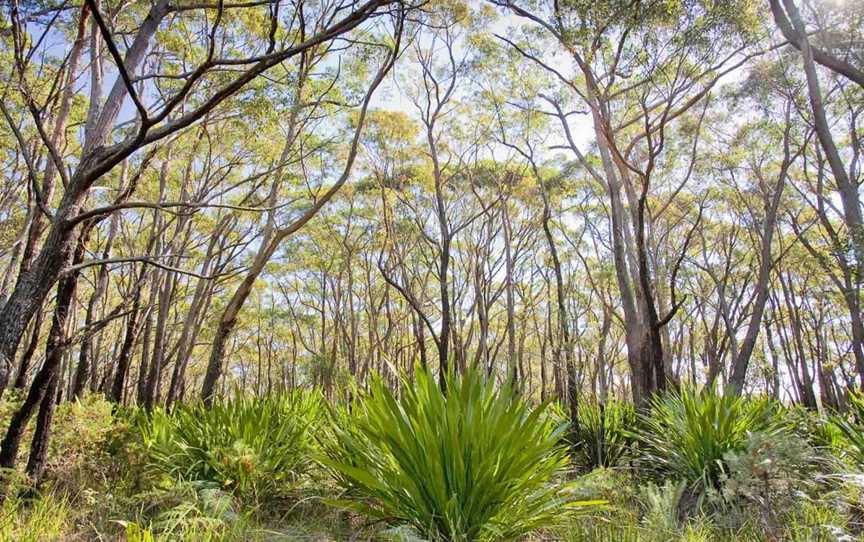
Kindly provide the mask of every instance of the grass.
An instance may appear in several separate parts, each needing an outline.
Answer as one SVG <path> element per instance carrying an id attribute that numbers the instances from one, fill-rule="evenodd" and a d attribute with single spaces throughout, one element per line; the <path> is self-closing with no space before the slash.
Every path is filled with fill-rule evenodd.
<path id="1" fill-rule="evenodd" d="M 48 493 L 31 499 L 26 499 L 16 496 L 8 497 L 2 504 L 0 508 L 0 540 L 4 541 L 31 542 L 48 542 L 65 540 L 71 533 L 74 527 L 72 520 L 72 506 L 67 497 L 61 494 Z"/>

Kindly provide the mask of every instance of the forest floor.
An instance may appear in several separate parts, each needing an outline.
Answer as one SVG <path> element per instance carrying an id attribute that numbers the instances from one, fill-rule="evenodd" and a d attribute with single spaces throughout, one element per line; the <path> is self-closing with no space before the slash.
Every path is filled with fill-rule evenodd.
<path id="1" fill-rule="evenodd" d="M 247 494 L 241 499 L 223 484 L 155 475 L 141 448 L 141 429 L 127 417 L 113 413 L 111 405 L 100 399 L 63 403 L 57 411 L 45 477 L 37 490 L 7 481 L 7 496 L 0 507 L 0 542 L 105 541 L 132 542 L 183 541 L 424 542 L 408 525 L 372 519 L 345 507 L 349 499 L 324 469 L 312 468 L 299 480 L 286 484 L 291 490 L 262 498 Z M 647 482 L 626 465 L 613 468 L 597 468 L 590 472 L 571 472 L 560 483 L 568 486 L 569 497 L 576 502 L 595 501 L 588 507 L 560 515 L 555 526 L 539 526 L 517 540 L 580 542 L 863 542 L 861 483 L 833 484 L 831 491 L 807 492 L 798 487 L 782 486 L 788 497 L 778 494 L 763 506 L 753 499 L 744 507 L 727 507 L 720 514 L 681 513 L 694 505 L 683 484 Z M 0 425 L 7 423 L 16 399 L 0 401 Z M 469 540 L 514 540 L 484 536 Z M 24 450 L 18 464 L 27 463 Z"/>

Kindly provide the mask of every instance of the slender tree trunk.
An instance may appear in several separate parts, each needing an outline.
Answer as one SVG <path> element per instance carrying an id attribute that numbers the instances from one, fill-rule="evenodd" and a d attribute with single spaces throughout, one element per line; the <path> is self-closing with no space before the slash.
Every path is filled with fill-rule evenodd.
<path id="1" fill-rule="evenodd" d="M 37 422 L 31 444 L 30 452 L 26 468 L 27 475 L 38 484 L 42 479 L 47 459 L 51 427 L 58 400 L 58 385 L 59 377 L 55 374 L 52 378 L 46 394 L 42 399 L 37 417 Z"/>
<path id="2" fill-rule="evenodd" d="M 505 265 L 505 288 L 507 315 L 507 333 L 508 371 L 514 384 L 517 382 L 516 336 L 515 300 L 514 265 L 512 250 L 512 226 L 509 213 L 508 203 L 505 199 L 502 206 L 503 229 L 504 233 Z"/>
<path id="3" fill-rule="evenodd" d="M 153 309 L 155 306 L 156 294 L 159 289 L 158 280 L 158 275 L 154 269 L 151 273 L 151 280 L 149 298 L 144 319 L 144 326 L 142 340 L 142 349 L 138 371 L 136 386 L 136 401 L 138 405 L 143 405 L 145 401 L 147 378 L 149 374 L 150 349 L 153 323 Z"/>
<path id="4" fill-rule="evenodd" d="M 195 327 L 200 325 L 200 314 L 205 304 L 205 299 L 209 297 L 208 285 L 210 281 L 202 278 L 197 281 L 189 312 L 186 317 L 179 341 L 178 352 L 166 400 L 166 406 L 170 407 L 173 402 L 177 399 L 180 387 L 184 379 L 186 370 L 194 345 L 196 333 Z M 210 265 L 213 257 L 213 253 L 218 236 L 214 236 L 209 244 L 207 254 L 201 268 L 201 275 L 207 275 L 210 271 Z"/>
<path id="5" fill-rule="evenodd" d="M 728 384 L 729 390 L 734 393 L 740 394 L 744 387 L 747 370 L 761 328 L 762 318 L 769 295 L 770 275 L 773 264 L 771 249 L 779 206 L 785 185 L 787 170 L 791 163 L 791 158 L 789 137 L 791 128 L 789 108 L 787 104 L 786 125 L 783 142 L 784 156 L 777 182 L 770 200 L 765 195 L 766 210 L 761 235 L 759 274 L 755 286 L 756 292 L 745 337 L 737 356 L 733 361 L 733 365 Z"/>
<path id="6" fill-rule="evenodd" d="M 17 373 L 13 385 L 14 389 L 25 390 L 27 383 L 27 377 L 34 354 L 37 348 L 41 331 L 43 319 L 43 313 L 40 309 L 36 314 L 34 318 L 30 335 L 26 348 L 22 354 Z"/>
<path id="7" fill-rule="evenodd" d="M 539 171 L 535 170 L 535 176 L 538 181 L 543 204 L 542 224 L 546 241 L 550 252 L 555 282 L 557 305 L 557 319 L 559 332 L 560 348 L 563 353 L 565 365 L 567 384 L 567 396 L 572 434 L 576 436 L 579 432 L 579 394 L 576 370 L 573 359 L 573 348 L 566 304 L 564 283 L 560 260 L 551 227 L 551 206 L 546 189 Z"/>
<path id="8" fill-rule="evenodd" d="M 91 378 L 91 374 L 93 334 L 87 330 L 92 325 L 96 316 L 97 308 L 104 296 L 107 289 L 109 274 L 109 267 L 104 265 L 99 268 L 95 289 L 87 306 L 84 326 L 85 332 L 79 348 L 79 358 L 71 394 L 76 398 L 81 398 Z M 102 259 L 107 259 L 110 254 L 119 220 L 119 215 L 113 215 L 111 221 L 105 247 L 102 253 Z"/>
<path id="9" fill-rule="evenodd" d="M 113 382 L 108 396 L 109 400 L 117 404 L 122 403 L 127 374 L 130 366 L 136 337 L 140 328 L 139 322 L 141 294 L 139 286 L 134 295 L 131 308 L 127 320 L 123 342 L 117 359 Z M 146 276 L 146 272 L 142 270 L 142 276 Z"/>

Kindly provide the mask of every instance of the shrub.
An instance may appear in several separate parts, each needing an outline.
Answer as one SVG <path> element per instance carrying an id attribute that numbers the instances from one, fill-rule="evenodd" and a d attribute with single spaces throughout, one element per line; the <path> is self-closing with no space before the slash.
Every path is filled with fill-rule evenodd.
<path id="1" fill-rule="evenodd" d="M 72 493 L 88 488 L 97 488 L 110 485 L 109 459 L 106 455 L 106 446 L 116 428 L 116 421 L 112 413 L 113 405 L 100 395 L 92 394 L 82 399 L 64 402 L 57 408 L 50 440 L 46 474 L 48 479 Z"/>
<path id="2" fill-rule="evenodd" d="M 133 522 L 120 521 L 120 525 L 125 528 L 127 540 L 145 542 L 156 542 L 180 540 L 191 540 L 203 542 L 263 540 L 261 530 L 252 522 L 251 514 L 239 512 L 230 494 L 223 491 L 213 482 L 179 482 L 163 489 L 158 489 L 133 496 L 139 503 Z"/>
<path id="3" fill-rule="evenodd" d="M 605 468 L 600 467 L 576 478 L 571 484 L 571 492 L 578 498 L 584 500 L 601 499 L 607 504 L 601 510 L 605 512 L 611 510 L 625 510 L 636 499 L 639 487 L 637 481 L 632 474 L 631 470 Z"/>
<path id="4" fill-rule="evenodd" d="M 674 482 L 667 480 L 662 486 L 649 483 L 640 488 L 640 499 L 643 511 L 642 523 L 648 531 L 668 534 L 678 530 L 681 502 L 685 495 L 687 489 L 686 482 Z"/>
<path id="5" fill-rule="evenodd" d="M 112 412 L 112 405 L 99 395 L 91 394 L 80 400 L 64 401 L 57 407 L 52 424 L 43 482 L 49 482 L 72 497 L 79 491 L 104 486 L 108 475 L 104 466 L 108 463 L 104 448 L 116 424 Z M 10 390 L 0 403 L 0 426 L 5 431 L 12 417 L 21 405 L 19 390 Z M 35 418 L 28 426 L 22 438 L 22 443 L 29 443 L 36 427 Z M 17 464 L 21 466 L 26 463 L 29 450 L 28 446 L 22 445 L 19 449 Z"/>
<path id="6" fill-rule="evenodd" d="M 579 422 L 575 432 L 575 460 L 577 464 L 589 470 L 601 467 L 614 467 L 620 464 L 621 460 L 630 449 L 635 440 L 633 434 L 637 421 L 636 411 L 632 404 L 623 402 L 611 402 L 605 405 L 589 403 L 579 405 Z"/>
<path id="7" fill-rule="evenodd" d="M 172 413 L 157 409 L 150 417 L 142 417 L 139 426 L 150 471 L 178 480 L 215 482 L 235 495 L 256 501 L 277 496 L 295 487 L 301 476 L 306 473 L 312 461 L 315 428 L 318 424 L 321 410 L 320 396 L 313 393 L 296 391 L 262 398 L 243 396 L 216 402 L 210 409 L 200 404 L 178 406 Z"/>
<path id="8" fill-rule="evenodd" d="M 738 527 L 754 519 L 763 532 L 778 532 L 784 522 L 783 515 L 797 507 L 806 490 L 815 484 L 812 469 L 815 459 L 813 449 L 806 441 L 787 431 L 776 431 L 771 433 L 755 432 L 748 434 L 744 450 L 727 452 L 724 457 L 727 471 L 721 475 L 722 489 L 715 495 L 723 512 L 724 521 L 731 526 Z"/>
<path id="9" fill-rule="evenodd" d="M 637 437 L 641 445 L 641 459 L 646 468 L 678 480 L 685 480 L 695 487 L 718 487 L 721 473 L 725 471 L 725 458 L 728 453 L 745 449 L 749 433 L 757 431 L 773 432 L 778 426 L 772 403 L 764 400 L 754 400 L 732 395 L 722 395 L 708 390 L 701 392 L 687 388 L 679 393 L 671 393 L 653 398 L 649 412 L 641 417 L 641 425 Z"/>
<path id="10" fill-rule="evenodd" d="M 443 394 L 430 373 L 419 371 L 413 384 L 406 382 L 399 398 L 378 378 L 373 379 L 369 392 L 357 402 L 354 416 L 345 425 L 333 428 L 338 450 L 324 461 L 363 501 L 338 503 L 378 518 L 409 524 L 427 538 L 452 542 L 497 539 L 510 540 L 539 527 L 554 525 L 561 516 L 566 484 L 550 483 L 565 472 L 568 459 L 562 441 L 567 425 L 554 422 L 543 405 L 532 409 L 512 388 L 506 385 L 497 391 L 477 370 L 447 380 L 448 394 Z"/>
<path id="11" fill-rule="evenodd" d="M 840 444 L 843 437 L 842 433 L 830 422 L 830 416 L 821 414 L 801 405 L 793 405 L 788 407 L 781 406 L 778 413 L 782 414 L 785 424 L 793 434 L 809 443 L 814 449 L 822 451 L 831 451 Z"/>

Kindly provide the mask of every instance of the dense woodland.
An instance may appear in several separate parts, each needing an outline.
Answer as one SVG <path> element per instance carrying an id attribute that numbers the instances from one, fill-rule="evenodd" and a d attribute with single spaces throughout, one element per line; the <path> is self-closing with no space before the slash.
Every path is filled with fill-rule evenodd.
<path id="1" fill-rule="evenodd" d="M 601 434 L 594 466 L 608 467 L 603 450 L 615 424 L 650 416 L 663 401 L 714 400 L 747 408 L 759 401 L 817 418 L 830 417 L 851 442 L 864 407 L 858 394 L 864 384 L 864 229 L 860 191 L 864 174 L 864 4 L 858 0 L 435 0 L 413 2 L 398 0 L 7 0 L 0 15 L 0 390 L 4 397 L 0 466 L 22 472 L 36 485 L 51 479 L 52 457 L 70 410 L 95 403 L 108 420 L 169 420 L 177 410 L 198 415 L 231 405 L 288 400 L 294 413 L 313 391 L 331 414 L 365 396 L 401 400 L 412 386 L 449 402 L 448 388 L 496 390 L 522 405 L 549 404 L 575 454 L 584 453 L 579 431 Z M 442 540 L 495 539 L 489 534 L 445 535 Z"/>

